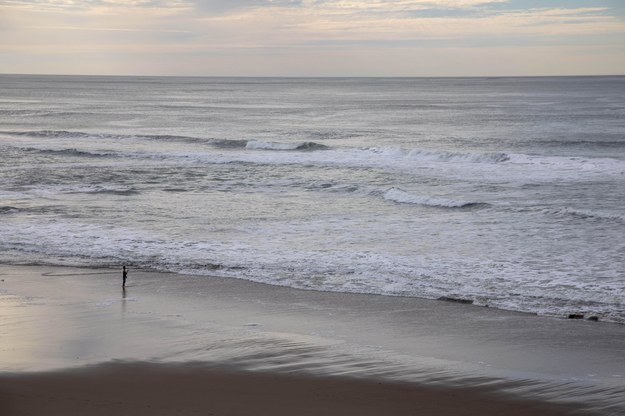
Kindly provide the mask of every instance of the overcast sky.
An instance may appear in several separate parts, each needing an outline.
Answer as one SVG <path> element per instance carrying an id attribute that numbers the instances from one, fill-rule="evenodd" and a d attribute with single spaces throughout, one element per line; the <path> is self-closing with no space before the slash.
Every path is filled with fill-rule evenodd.
<path id="1" fill-rule="evenodd" d="M 0 73 L 250 76 L 451 76 L 625 74 L 625 0 L 248 0 L 85 0 L 0 0 Z"/>

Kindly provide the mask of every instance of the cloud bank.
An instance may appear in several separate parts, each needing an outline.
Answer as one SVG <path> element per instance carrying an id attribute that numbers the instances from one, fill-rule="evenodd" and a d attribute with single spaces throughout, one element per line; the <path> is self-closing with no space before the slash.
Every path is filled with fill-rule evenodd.
<path id="1" fill-rule="evenodd" d="M 132 1 L 112 0 L 13 0 L 0 2 L 0 56 L 5 72 L 189 75 L 387 76 L 540 75 L 595 74 L 625 74 L 625 11 L 612 1 L 462 0 L 230 0 L 194 1 L 136 0 Z"/>

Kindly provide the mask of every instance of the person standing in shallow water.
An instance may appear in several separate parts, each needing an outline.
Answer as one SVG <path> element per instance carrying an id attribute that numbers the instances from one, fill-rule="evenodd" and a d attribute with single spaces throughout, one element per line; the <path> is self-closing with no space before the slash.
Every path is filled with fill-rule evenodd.
<path id="1" fill-rule="evenodd" d="M 127 266 L 123 266 L 123 273 L 122 271 L 123 282 L 122 286 L 125 287 L 127 278 L 128 271 L 126 267 Z"/>

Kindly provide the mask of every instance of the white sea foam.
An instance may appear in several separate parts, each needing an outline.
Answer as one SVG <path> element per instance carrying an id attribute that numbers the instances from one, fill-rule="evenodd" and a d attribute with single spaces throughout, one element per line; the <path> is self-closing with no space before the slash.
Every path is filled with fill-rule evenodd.
<path id="1" fill-rule="evenodd" d="M 25 137 L 39 138 L 48 137 L 74 144 L 76 140 L 86 140 L 90 148 L 83 149 L 55 146 L 47 146 L 43 143 L 32 142 L 30 149 L 62 156 L 110 157 L 177 162 L 186 161 L 196 163 L 223 164 L 227 163 L 290 164 L 359 168 L 380 168 L 392 171 L 417 171 L 430 170 L 434 172 L 445 168 L 444 174 L 460 178 L 471 177 L 521 180 L 549 181 L 574 175 L 581 177 L 591 177 L 601 175 L 615 176 L 625 178 L 625 160 L 614 158 L 590 158 L 555 156 L 544 156 L 497 152 L 456 152 L 444 150 L 412 148 L 408 149 L 385 147 L 358 148 L 344 147 L 330 147 L 316 142 L 298 141 L 228 140 L 200 139 L 176 136 L 127 136 L 111 134 L 100 134 L 60 131 L 36 131 L 20 133 Z M 205 147 L 186 150 L 180 146 L 173 146 L 178 143 L 193 146 L 200 144 L 219 144 L 210 151 Z M 158 152 L 151 143 L 154 137 L 166 144 L 171 142 L 172 148 L 165 147 Z M 120 149 L 120 143 L 132 143 L 136 142 L 134 148 Z M 142 143 L 142 139 L 148 139 L 144 146 L 138 147 L 136 143 Z M 304 152 L 300 150 L 326 150 L 323 152 Z M 250 150 L 263 150 L 263 152 L 250 152 Z"/>
<path id="2" fill-rule="evenodd" d="M 481 163 L 501 163 L 510 160 L 510 157 L 504 153 L 469 153 L 442 151 L 425 150 L 419 149 L 414 149 L 407 152 L 407 157 L 411 159 L 426 160 L 449 162 Z"/>
<path id="3" fill-rule="evenodd" d="M 45 264 L 107 266 L 125 263 L 157 270 L 241 278 L 260 282 L 308 289 L 435 298 L 447 296 L 471 299 L 477 304 L 563 316 L 574 309 L 601 315 L 604 319 L 619 321 L 625 317 L 614 313 L 611 307 L 625 288 L 616 275 L 604 280 L 600 289 L 593 279 L 573 281 L 565 274 L 536 270 L 517 261 L 500 262 L 477 258 L 438 256 L 429 254 L 395 255 L 388 253 L 290 248 L 281 241 L 288 235 L 282 229 L 271 226 L 249 230 L 262 235 L 277 236 L 262 247 L 256 241 L 231 243 L 212 241 L 164 239 L 151 232 L 109 225 L 59 221 L 55 222 L 35 222 L 18 229 L 5 222 L 0 225 L 0 250 L 19 262 L 20 257 L 34 258 Z M 312 235 L 328 224 L 316 222 L 299 229 L 299 233 Z M 519 273 L 525 278 L 522 284 L 518 281 Z M 592 286 L 592 295 L 586 290 Z"/>
<path id="4" fill-rule="evenodd" d="M 421 172 L 428 170 L 434 173 L 442 169 L 441 174 L 463 178 L 479 177 L 487 180 L 491 177 L 496 180 L 508 178 L 517 181 L 523 180 L 550 181 L 556 178 L 565 178 L 571 175 L 591 177 L 601 175 L 625 177 L 625 161 L 616 159 L 582 159 L 578 158 L 533 156 L 517 154 L 487 153 L 482 154 L 464 153 L 434 152 L 418 150 L 406 151 L 392 148 L 378 149 L 333 148 L 322 152 L 284 152 L 284 150 L 294 150 L 301 147 L 302 143 L 278 144 L 265 144 L 251 145 L 248 149 L 262 149 L 268 151 L 264 154 L 237 152 L 215 153 L 178 153 L 178 156 L 207 163 L 256 163 L 281 165 L 288 164 L 296 164 L 353 168 L 377 168 L 393 171 Z"/>
<path id="5" fill-rule="evenodd" d="M 363 150 L 376 154 L 391 158 L 416 160 L 438 162 L 450 162 L 473 163 L 502 163 L 511 159 L 506 153 L 499 152 L 497 153 L 462 152 L 454 152 L 442 150 L 428 149 L 417 149 L 387 148 L 372 147 Z"/>

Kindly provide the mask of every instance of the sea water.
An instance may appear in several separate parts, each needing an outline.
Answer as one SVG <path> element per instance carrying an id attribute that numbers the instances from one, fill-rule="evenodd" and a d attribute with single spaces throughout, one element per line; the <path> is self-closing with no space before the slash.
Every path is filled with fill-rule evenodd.
<path id="1" fill-rule="evenodd" d="M 328 79 L 95 77 L 0 75 L 0 259 L 1 263 L 137 268 L 244 279 L 305 289 L 433 298 L 447 297 L 470 300 L 479 305 L 558 316 L 576 313 L 624 324 L 625 318 L 625 77 L 502 78 Z"/>

